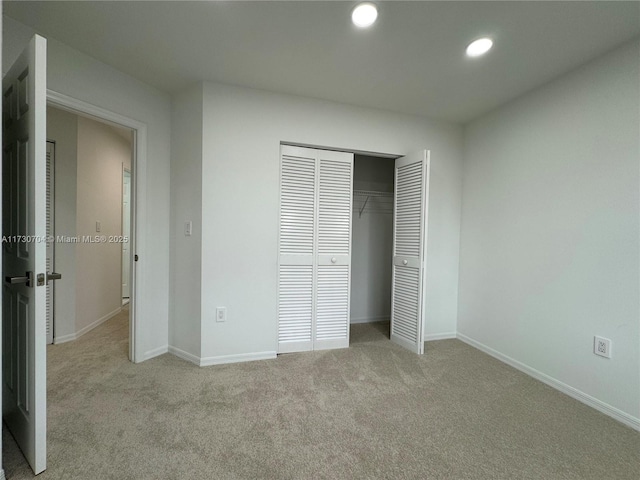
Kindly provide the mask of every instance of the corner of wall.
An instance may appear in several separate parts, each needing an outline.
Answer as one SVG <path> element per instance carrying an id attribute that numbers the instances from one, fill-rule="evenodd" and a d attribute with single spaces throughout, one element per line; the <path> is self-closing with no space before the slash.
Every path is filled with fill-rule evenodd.
<path id="1" fill-rule="evenodd" d="M 528 93 L 465 126 L 464 139 L 463 206 L 460 256 L 458 336 L 476 347 L 635 428 L 640 424 L 640 345 L 638 279 L 639 186 L 638 155 L 640 144 L 638 100 L 640 92 L 637 80 L 640 73 L 639 40 L 634 40 Z M 616 356 L 605 360 L 592 354 L 594 334 L 608 337 L 617 345 Z"/>
<path id="2" fill-rule="evenodd" d="M 170 238 L 170 307 L 169 330 L 169 351 L 190 361 L 200 357 L 201 351 L 201 300 L 202 242 L 202 190 L 203 90 L 202 82 L 177 94 L 172 97 L 171 120 L 172 124 L 171 135 L 170 184 L 171 209 L 170 214 L 171 233 Z M 191 234 L 186 233 L 187 223 L 191 224 Z"/>

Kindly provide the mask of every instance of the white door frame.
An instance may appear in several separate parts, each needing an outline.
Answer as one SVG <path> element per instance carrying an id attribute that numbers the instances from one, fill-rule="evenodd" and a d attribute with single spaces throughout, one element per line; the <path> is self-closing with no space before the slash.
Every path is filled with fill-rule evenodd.
<path id="1" fill-rule="evenodd" d="M 131 190 L 131 231 L 130 256 L 131 260 L 130 275 L 130 306 L 129 359 L 136 364 L 143 361 L 144 352 L 139 332 L 144 330 L 141 324 L 147 316 L 143 315 L 147 306 L 139 300 L 142 298 L 144 270 L 142 262 L 138 265 L 134 260 L 135 255 L 144 255 L 145 238 L 146 212 L 146 188 L 147 180 L 146 176 L 147 156 L 147 125 L 142 122 L 102 108 L 90 103 L 47 89 L 47 103 L 60 109 L 108 123 L 133 129 L 133 155 L 131 167 L 132 179 Z"/>
<path id="2" fill-rule="evenodd" d="M 48 152 L 50 144 L 52 147 L 52 160 L 47 158 L 47 201 L 50 202 L 51 232 L 47 231 L 47 236 L 55 237 L 55 152 L 56 144 L 55 140 L 46 139 Z M 47 336 L 47 345 L 53 344 L 55 336 L 55 282 L 51 283 L 47 283 L 46 287 L 48 296 L 47 299 L 47 307 L 50 309 L 47 315 L 47 322 L 49 329 Z M 51 256 L 51 265 L 47 267 L 47 272 L 55 272 L 55 241 L 50 241 L 51 251 L 47 253 L 47 262 Z"/>
<path id="3" fill-rule="evenodd" d="M 133 148 L 132 151 L 131 165 L 127 168 L 123 163 L 122 167 L 121 184 L 124 194 L 124 178 L 127 173 L 129 176 L 129 220 L 128 237 L 131 237 L 131 214 L 132 210 L 131 197 L 131 179 L 133 178 L 132 174 L 133 158 Z M 131 287 L 130 283 L 127 283 L 128 293 L 128 298 L 130 303 L 132 297 L 131 292 Z M 124 197 L 121 201 L 122 205 L 121 212 L 122 218 L 124 219 Z M 129 251 L 129 258 L 131 261 L 131 242 L 127 240 Z M 122 247 L 121 250 L 121 259 L 122 269 L 125 269 L 125 264 L 122 260 Z M 124 222 L 121 222 L 122 234 L 124 237 Z M 129 265 L 129 282 L 131 277 L 131 265 Z M 121 295 L 124 300 L 122 293 L 123 290 L 121 285 Z M 132 264 L 130 260 L 128 264 Z M 121 195 L 122 198 L 125 195 Z"/>

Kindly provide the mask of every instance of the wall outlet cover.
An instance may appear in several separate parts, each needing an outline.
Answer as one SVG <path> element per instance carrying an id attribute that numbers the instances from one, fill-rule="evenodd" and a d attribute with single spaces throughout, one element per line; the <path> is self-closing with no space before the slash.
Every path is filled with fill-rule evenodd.
<path id="1" fill-rule="evenodd" d="M 611 340 L 603 337 L 595 336 L 594 339 L 594 354 L 601 356 L 605 358 L 611 358 Z"/>

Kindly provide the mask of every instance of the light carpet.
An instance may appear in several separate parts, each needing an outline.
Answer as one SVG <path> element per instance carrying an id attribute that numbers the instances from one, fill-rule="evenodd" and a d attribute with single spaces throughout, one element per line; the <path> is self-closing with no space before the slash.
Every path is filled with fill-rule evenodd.
<path id="1" fill-rule="evenodd" d="M 135 366 L 127 360 L 128 322 L 125 312 L 71 343 L 48 347 L 48 467 L 39 479 L 536 479 L 640 479 L 640 433 L 629 428 L 457 340 L 428 342 L 424 357 L 405 351 L 388 340 L 388 324 L 353 325 L 349 349 L 283 355 L 273 360 L 201 368 L 168 354 Z M 34 477 L 12 439 L 5 430 L 3 463 L 8 480 Z"/>

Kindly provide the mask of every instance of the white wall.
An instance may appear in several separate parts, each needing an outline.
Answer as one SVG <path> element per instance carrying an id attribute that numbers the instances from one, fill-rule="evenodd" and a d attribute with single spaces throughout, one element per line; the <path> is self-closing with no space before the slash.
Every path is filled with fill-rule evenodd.
<path id="1" fill-rule="evenodd" d="M 432 150 L 432 173 L 429 278 L 427 282 L 427 333 L 454 332 L 456 328 L 458 252 L 461 180 L 461 128 L 449 124 L 404 115 L 299 97 L 210 83 L 204 85 L 202 192 L 202 356 L 206 358 L 276 351 L 276 261 L 279 177 L 279 150 L 281 141 L 373 152 L 403 154 L 425 148 Z M 227 307 L 227 321 L 219 323 L 214 319 L 216 306 Z"/>
<path id="2" fill-rule="evenodd" d="M 359 213 L 362 203 L 354 200 L 353 218 L 352 223 L 351 298 L 350 303 L 351 323 L 362 323 L 389 320 L 391 309 L 391 283 L 393 252 L 393 196 L 389 197 L 370 197 L 361 216 Z M 356 155 L 354 161 L 354 190 L 370 190 L 384 192 L 394 192 L 394 160 L 366 156 Z"/>
<path id="3" fill-rule="evenodd" d="M 620 412 L 640 426 L 640 410 L 639 187 L 640 121 L 639 112 L 640 44 L 636 41 L 473 122 L 465 130 L 465 153 L 460 267 L 459 332 L 478 343 L 590 396 Z M 613 341 L 613 359 L 603 359 L 593 354 L 593 335 L 608 337 Z"/>
<path id="4" fill-rule="evenodd" d="M 47 139 L 55 141 L 55 157 L 54 161 L 55 195 L 54 203 L 55 217 L 54 231 L 57 236 L 76 237 L 77 179 L 77 141 L 78 123 L 76 115 L 57 109 L 48 107 L 47 112 Z M 54 313 L 55 320 L 54 331 L 55 338 L 75 336 L 76 329 L 76 243 L 57 242 L 55 246 L 55 271 L 62 273 L 62 279 L 54 283 L 55 294 Z"/>
<path id="5" fill-rule="evenodd" d="M 136 265 L 137 276 L 138 312 L 137 325 L 138 361 L 166 351 L 168 339 L 169 255 L 169 219 L 170 121 L 171 108 L 170 96 L 55 40 L 48 38 L 48 87 L 53 90 L 147 124 L 147 161 L 144 173 L 146 178 L 146 196 L 138 196 L 138 208 L 145 213 L 145 222 L 138 224 L 136 233 L 139 243 L 136 253 L 140 254 L 140 260 Z M 11 64 L 35 32 L 31 28 L 4 16 L 3 57 L 3 72 Z"/>
<path id="6" fill-rule="evenodd" d="M 202 83 L 174 97 L 172 102 L 171 207 L 172 242 L 171 257 L 171 293 L 170 297 L 171 315 L 169 343 L 174 353 L 190 355 L 199 359 L 201 352 L 201 291 L 202 207 L 202 158 L 203 122 Z M 184 224 L 188 221 L 192 222 L 192 236 L 184 236 Z"/>
<path id="7" fill-rule="evenodd" d="M 132 143 L 130 132 L 80 116 L 77 120 L 77 217 L 76 230 L 79 237 L 102 235 L 108 237 L 122 235 L 122 194 L 123 168 L 131 168 Z M 76 332 L 81 332 L 101 321 L 109 318 L 120 311 L 122 306 L 122 243 L 97 243 L 81 242 L 76 245 Z M 101 223 L 100 233 L 96 229 L 96 221 Z"/>

